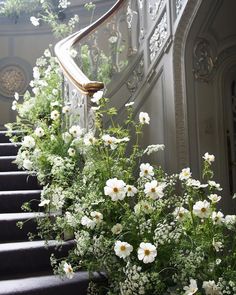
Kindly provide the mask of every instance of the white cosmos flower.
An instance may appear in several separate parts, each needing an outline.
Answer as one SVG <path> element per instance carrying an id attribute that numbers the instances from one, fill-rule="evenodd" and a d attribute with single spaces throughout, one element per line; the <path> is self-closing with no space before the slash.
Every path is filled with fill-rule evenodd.
<path id="1" fill-rule="evenodd" d="M 15 111 L 17 108 L 17 101 L 14 100 L 12 103 L 11 109 Z"/>
<path id="2" fill-rule="evenodd" d="M 91 100 L 92 102 L 97 104 L 98 106 L 100 101 L 100 100 L 103 96 L 103 91 L 97 91 L 97 92 L 93 94 L 93 98 Z"/>
<path id="3" fill-rule="evenodd" d="M 206 161 L 210 164 L 215 161 L 215 156 L 214 155 L 210 155 L 208 152 L 204 154 L 203 159 Z"/>
<path id="4" fill-rule="evenodd" d="M 193 179 L 189 178 L 188 180 L 187 178 L 186 185 L 188 186 L 196 188 L 196 189 L 205 188 L 209 185 L 207 184 L 200 184 L 202 183 L 198 180 Z"/>
<path id="5" fill-rule="evenodd" d="M 138 259 L 146 264 L 148 263 L 152 263 L 157 255 L 157 251 L 155 246 L 154 245 L 150 243 L 146 243 L 142 242 L 139 247 L 138 250 Z"/>
<path id="6" fill-rule="evenodd" d="M 129 107 L 135 104 L 133 103 L 135 102 L 130 102 L 128 103 L 127 104 L 126 102 L 125 107 Z"/>
<path id="7" fill-rule="evenodd" d="M 27 150 L 23 151 L 20 153 L 20 154 L 23 159 L 25 159 L 29 157 L 29 151 Z"/>
<path id="8" fill-rule="evenodd" d="M 15 92 L 14 97 L 16 101 L 18 101 L 20 97 L 19 98 L 19 93 Z"/>
<path id="9" fill-rule="evenodd" d="M 137 194 L 138 191 L 136 187 L 132 185 L 126 185 L 127 196 L 133 197 L 136 193 Z"/>
<path id="10" fill-rule="evenodd" d="M 126 192 L 125 185 L 126 187 L 126 185 L 123 180 L 118 180 L 117 178 L 113 178 L 106 181 L 106 186 L 104 187 L 104 191 L 105 195 L 107 195 L 111 197 L 112 201 L 122 200 L 125 198 Z"/>
<path id="11" fill-rule="evenodd" d="M 216 194 L 210 194 L 208 197 L 208 199 L 210 199 L 212 203 L 216 203 L 220 201 L 221 200 L 221 196 L 219 196 Z"/>
<path id="12" fill-rule="evenodd" d="M 210 204 L 208 201 L 204 200 L 205 201 L 197 201 L 193 207 L 193 213 L 200 218 L 207 218 L 209 217 L 211 213 Z"/>
<path id="13" fill-rule="evenodd" d="M 139 117 L 139 122 L 142 124 L 149 124 L 150 122 L 150 118 L 148 114 L 149 113 L 144 112 L 140 112 Z"/>
<path id="14" fill-rule="evenodd" d="M 183 207 L 178 207 L 174 210 L 173 214 L 176 218 L 177 220 L 181 221 L 185 218 L 188 213 L 189 215 L 189 211 Z"/>
<path id="15" fill-rule="evenodd" d="M 212 245 L 215 249 L 217 253 L 218 252 L 223 248 L 223 243 L 219 241 L 215 241 L 214 237 L 213 239 Z"/>
<path id="16" fill-rule="evenodd" d="M 164 150 L 165 146 L 164 144 L 155 144 L 157 145 L 152 145 L 146 146 L 148 147 L 144 150 L 144 154 L 150 155 L 151 154 L 155 152 L 157 152 L 161 150 Z"/>
<path id="17" fill-rule="evenodd" d="M 190 170 L 190 168 L 186 168 L 182 169 L 181 173 L 179 174 L 179 178 L 182 182 L 182 180 L 186 180 L 190 178 L 192 174 Z"/>
<path id="18" fill-rule="evenodd" d="M 44 128 L 38 127 L 37 127 L 34 132 L 36 136 L 40 138 L 44 136 L 45 134 L 44 130 L 42 129 Z"/>
<path id="19" fill-rule="evenodd" d="M 81 136 L 83 132 L 81 127 L 78 125 L 74 125 L 69 129 L 69 133 L 75 138 L 77 138 Z"/>
<path id="20" fill-rule="evenodd" d="M 208 295 L 222 295 L 222 294 L 214 280 L 210 281 L 204 281 L 202 287 L 205 291 L 205 294 Z"/>
<path id="21" fill-rule="evenodd" d="M 117 235 L 121 233 L 123 229 L 122 225 L 118 223 L 114 225 L 111 229 L 112 233 Z"/>
<path id="22" fill-rule="evenodd" d="M 102 140 L 104 141 L 105 146 L 111 146 L 109 147 L 113 150 L 116 149 L 117 145 L 117 140 L 116 138 L 111 136 L 107 134 L 106 134 L 102 136 Z"/>
<path id="23" fill-rule="evenodd" d="M 39 18 L 37 18 L 33 16 L 31 16 L 30 19 L 31 23 L 35 26 L 39 26 L 40 22 L 39 24 Z"/>
<path id="24" fill-rule="evenodd" d="M 64 132 L 62 135 L 62 139 L 63 139 L 65 143 L 69 143 L 72 139 L 72 135 L 68 132 Z"/>
<path id="25" fill-rule="evenodd" d="M 73 148 L 69 148 L 68 150 L 68 154 L 70 157 L 74 157 L 76 154 L 76 150 Z"/>
<path id="26" fill-rule="evenodd" d="M 153 167 L 148 163 L 142 163 L 140 166 L 140 172 L 139 176 L 141 177 L 145 177 L 150 178 L 154 175 Z"/>
<path id="27" fill-rule="evenodd" d="M 31 161 L 28 159 L 24 159 L 23 164 L 22 163 L 23 168 L 25 168 L 27 170 L 32 170 L 33 165 L 32 161 Z"/>
<path id="28" fill-rule="evenodd" d="M 103 219 L 103 214 L 99 212 L 95 211 L 94 211 L 90 213 L 90 215 L 97 224 L 101 223 Z"/>
<path id="29" fill-rule="evenodd" d="M 128 257 L 133 250 L 133 246 L 126 242 L 116 241 L 115 244 L 114 248 L 115 254 L 119 257 L 124 259 L 124 258 Z"/>
<path id="30" fill-rule="evenodd" d="M 85 226 L 90 229 L 92 229 L 96 226 L 96 222 L 95 221 L 91 219 L 86 216 L 83 216 L 81 220 L 81 224 Z"/>
<path id="31" fill-rule="evenodd" d="M 139 215 L 139 214 L 143 213 L 147 214 L 151 214 L 152 213 L 154 209 L 153 208 L 148 201 L 141 201 L 135 205 L 134 210 L 135 214 Z"/>
<path id="32" fill-rule="evenodd" d="M 50 116 L 52 120 L 58 120 L 60 116 L 60 114 L 57 110 L 53 110 L 55 111 L 52 111 Z"/>
<path id="33" fill-rule="evenodd" d="M 146 195 L 146 196 L 150 197 L 155 200 L 164 196 L 164 192 L 163 191 L 166 186 L 166 183 L 159 183 L 155 180 L 152 181 L 147 183 L 146 182 L 144 191 Z"/>
<path id="34" fill-rule="evenodd" d="M 214 224 L 221 224 L 224 220 L 224 214 L 221 212 L 220 211 L 216 212 L 214 212 L 216 211 L 212 212 L 212 216 L 211 217 Z"/>
<path id="35" fill-rule="evenodd" d="M 34 148 L 35 144 L 35 141 L 33 137 L 31 136 L 25 136 L 22 143 L 22 146 L 28 148 Z"/>
<path id="36" fill-rule="evenodd" d="M 225 224 L 229 227 L 230 227 L 236 224 L 236 215 L 226 215 L 225 218 Z"/>
<path id="37" fill-rule="evenodd" d="M 95 144 L 97 140 L 92 133 L 88 132 L 90 133 L 86 133 L 84 137 L 84 144 L 87 146 L 93 145 Z"/>
<path id="38" fill-rule="evenodd" d="M 209 180 L 208 182 L 209 186 L 213 187 L 214 188 L 219 191 L 220 191 L 223 189 L 219 186 L 221 185 L 215 182 L 216 181 Z"/>
<path id="39" fill-rule="evenodd" d="M 63 269 L 65 273 L 67 278 L 70 279 L 72 279 L 74 277 L 74 273 L 73 269 L 71 265 L 65 262 L 63 266 Z"/>
<path id="40" fill-rule="evenodd" d="M 190 279 L 190 285 L 188 286 L 186 286 L 183 288 L 185 292 L 184 294 L 187 295 L 191 295 L 195 294 L 198 290 L 197 284 L 196 280 L 192 279 Z"/>
<path id="41" fill-rule="evenodd" d="M 65 114 L 69 114 L 71 109 L 70 106 L 66 105 L 68 106 L 64 106 L 62 109 L 62 113 Z"/>
<path id="42" fill-rule="evenodd" d="M 45 199 L 43 200 L 42 200 L 38 206 L 41 207 L 43 207 L 49 205 L 50 201 L 50 200 Z"/>

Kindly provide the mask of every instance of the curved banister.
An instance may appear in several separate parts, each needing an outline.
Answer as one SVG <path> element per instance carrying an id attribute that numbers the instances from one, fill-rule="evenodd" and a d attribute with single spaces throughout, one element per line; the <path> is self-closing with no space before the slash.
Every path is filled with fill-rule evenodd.
<path id="1" fill-rule="evenodd" d="M 85 37 L 92 33 L 95 30 L 109 18 L 117 11 L 126 0 L 118 0 L 109 11 L 91 25 L 81 30 L 62 40 L 56 44 L 55 48 L 55 52 L 61 66 L 64 74 L 75 87 L 80 91 L 85 94 L 92 95 L 96 92 L 104 88 L 104 83 L 97 81 L 92 81 L 86 76 L 75 62 L 70 53 L 70 51 L 76 43 L 77 43 Z"/>

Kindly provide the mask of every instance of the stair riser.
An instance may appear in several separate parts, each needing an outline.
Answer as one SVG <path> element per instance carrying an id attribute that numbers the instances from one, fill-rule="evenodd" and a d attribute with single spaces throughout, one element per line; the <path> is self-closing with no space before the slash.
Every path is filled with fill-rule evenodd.
<path id="1" fill-rule="evenodd" d="M 18 195 L 12 194 L 8 193 L 10 194 L 0 195 L 0 213 L 12 213 L 23 212 L 21 208 L 24 203 L 29 202 L 30 202 L 30 207 L 32 210 L 37 212 L 41 207 L 38 206 L 38 205 L 40 201 L 40 193 L 30 194 L 20 194 Z"/>
<path id="2" fill-rule="evenodd" d="M 9 171 L 17 171 L 18 169 L 17 165 L 11 161 L 14 161 L 14 159 L 1 159 L 0 157 L 0 172 Z"/>
<path id="3" fill-rule="evenodd" d="M 23 241 L 27 241 L 28 239 L 28 233 L 30 232 L 35 234 L 36 233 L 37 225 L 35 220 L 30 220 L 26 222 L 25 221 L 27 220 L 18 220 L 24 222 L 22 229 L 20 229 L 17 225 L 17 220 L 13 220 L 11 221 L 7 220 L 5 221 L 1 220 L 0 225 L 0 243 L 8 242 Z"/>
<path id="4" fill-rule="evenodd" d="M 56 257 L 61 258 L 67 255 L 68 251 L 73 247 L 70 245 L 65 245 L 61 251 L 57 250 L 55 253 L 55 248 L 51 247 L 48 249 L 44 247 L 32 248 L 22 249 L 20 248 L 16 250 L 12 251 L 0 251 L 0 275 L 12 275 L 22 273 L 28 273 L 40 271 L 47 270 L 51 268 L 50 261 L 50 255 L 54 252 Z"/>
<path id="5" fill-rule="evenodd" d="M 13 144 L 0 144 L 0 156 L 12 156 L 16 155 L 19 148 L 20 147 Z"/>
<path id="6" fill-rule="evenodd" d="M 37 181 L 36 177 L 27 175 L 28 174 L 0 174 L 0 190 L 4 191 L 15 190 L 25 190 L 40 189 L 40 187 Z"/>

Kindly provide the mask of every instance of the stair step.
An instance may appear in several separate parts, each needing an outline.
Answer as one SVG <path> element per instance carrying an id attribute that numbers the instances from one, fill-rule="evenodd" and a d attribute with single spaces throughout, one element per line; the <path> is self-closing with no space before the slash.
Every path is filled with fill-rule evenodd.
<path id="1" fill-rule="evenodd" d="M 70 280 L 66 278 L 62 279 L 58 276 L 52 275 L 40 275 L 34 276 L 27 278 L 21 278 L 10 280 L 6 280 L 0 281 L 0 295 L 62 295 L 68 294 L 73 295 L 86 295 L 89 279 L 89 273 L 84 271 L 80 271 L 75 273 L 74 277 Z M 92 278 L 96 281 L 103 281 L 105 280 L 103 275 L 98 273 L 94 273 Z"/>
<path id="2" fill-rule="evenodd" d="M 37 181 L 37 177 L 29 175 L 27 171 L 11 171 L 9 172 L 0 172 L 0 189 L 1 191 L 6 190 L 4 191 L 13 190 L 23 190 L 28 189 L 30 190 L 35 189 L 39 189 L 40 187 Z"/>
<path id="3" fill-rule="evenodd" d="M 8 213 L 6 214 L 0 214 L 0 242 L 21 241 L 28 240 L 28 234 L 29 232 L 34 233 L 36 233 L 37 226 L 36 222 L 36 218 L 42 218 L 46 215 L 43 213 Z M 17 222 L 23 222 L 24 224 L 22 228 L 22 229 L 17 226 Z"/>
<path id="4" fill-rule="evenodd" d="M 0 275 L 12 275 L 22 273 L 28 273 L 29 275 L 33 272 L 47 270 L 51 268 L 50 263 L 50 255 L 54 252 L 56 257 L 64 257 L 73 246 L 75 241 L 68 241 L 61 244 L 53 240 L 48 242 L 47 246 L 45 248 L 45 241 L 20 242 L 14 243 L 6 243 L 0 244 Z M 2 286 L 0 281 L 0 290 L 4 290 Z M 59 245 L 63 246 L 55 250 L 55 247 L 61 246 Z"/>
<path id="5" fill-rule="evenodd" d="M 41 190 L 18 190 L 14 191 L 0 191 L 0 213 L 11 213 L 22 212 L 21 206 L 26 202 L 30 202 L 30 208 L 34 211 L 38 211 L 40 207 L 38 207 L 38 205 L 40 201 Z"/>
<path id="6" fill-rule="evenodd" d="M 10 138 L 6 135 L 7 133 L 7 131 L 0 131 L 0 143 L 10 143 Z M 22 133 L 21 131 L 13 131 L 12 134 L 14 135 Z"/>
<path id="7" fill-rule="evenodd" d="M 0 143 L 0 156 L 11 156 L 16 155 L 18 150 L 20 146 L 20 144 L 14 143 Z"/>
<path id="8" fill-rule="evenodd" d="M 0 156 L 0 172 L 7 171 L 14 171 L 18 170 L 17 165 L 15 163 L 11 163 L 16 160 L 16 156 Z"/>

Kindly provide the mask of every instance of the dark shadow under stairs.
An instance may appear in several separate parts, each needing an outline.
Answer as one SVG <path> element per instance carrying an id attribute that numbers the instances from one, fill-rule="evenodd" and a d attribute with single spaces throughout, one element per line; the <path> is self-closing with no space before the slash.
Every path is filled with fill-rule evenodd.
<path id="1" fill-rule="evenodd" d="M 88 273 L 84 271 L 76 273 L 72 280 L 62 279 L 52 274 L 50 263 L 50 255 L 53 253 L 58 256 L 63 257 L 73 247 L 73 241 L 69 241 L 65 242 L 60 250 L 55 250 L 56 241 L 50 241 L 46 249 L 45 242 L 40 240 L 34 241 L 29 241 L 27 236 L 28 232 L 36 232 L 36 224 L 34 220 L 36 216 L 43 218 L 43 213 L 39 213 L 37 208 L 40 198 L 40 189 L 35 176 L 28 176 L 27 172 L 18 170 L 16 165 L 12 163 L 16 156 L 18 148 L 15 144 L 9 142 L 4 131 L 0 131 L 0 295 L 63 295 L 67 294 L 74 295 L 85 295 L 88 284 Z M 21 207 L 23 203 L 33 199 L 33 209 L 37 212 L 33 213 L 26 213 L 22 211 Z M 21 231 L 15 224 L 19 221 L 24 221 L 30 219 Z M 95 275 L 95 279 L 99 279 L 99 275 Z"/>

